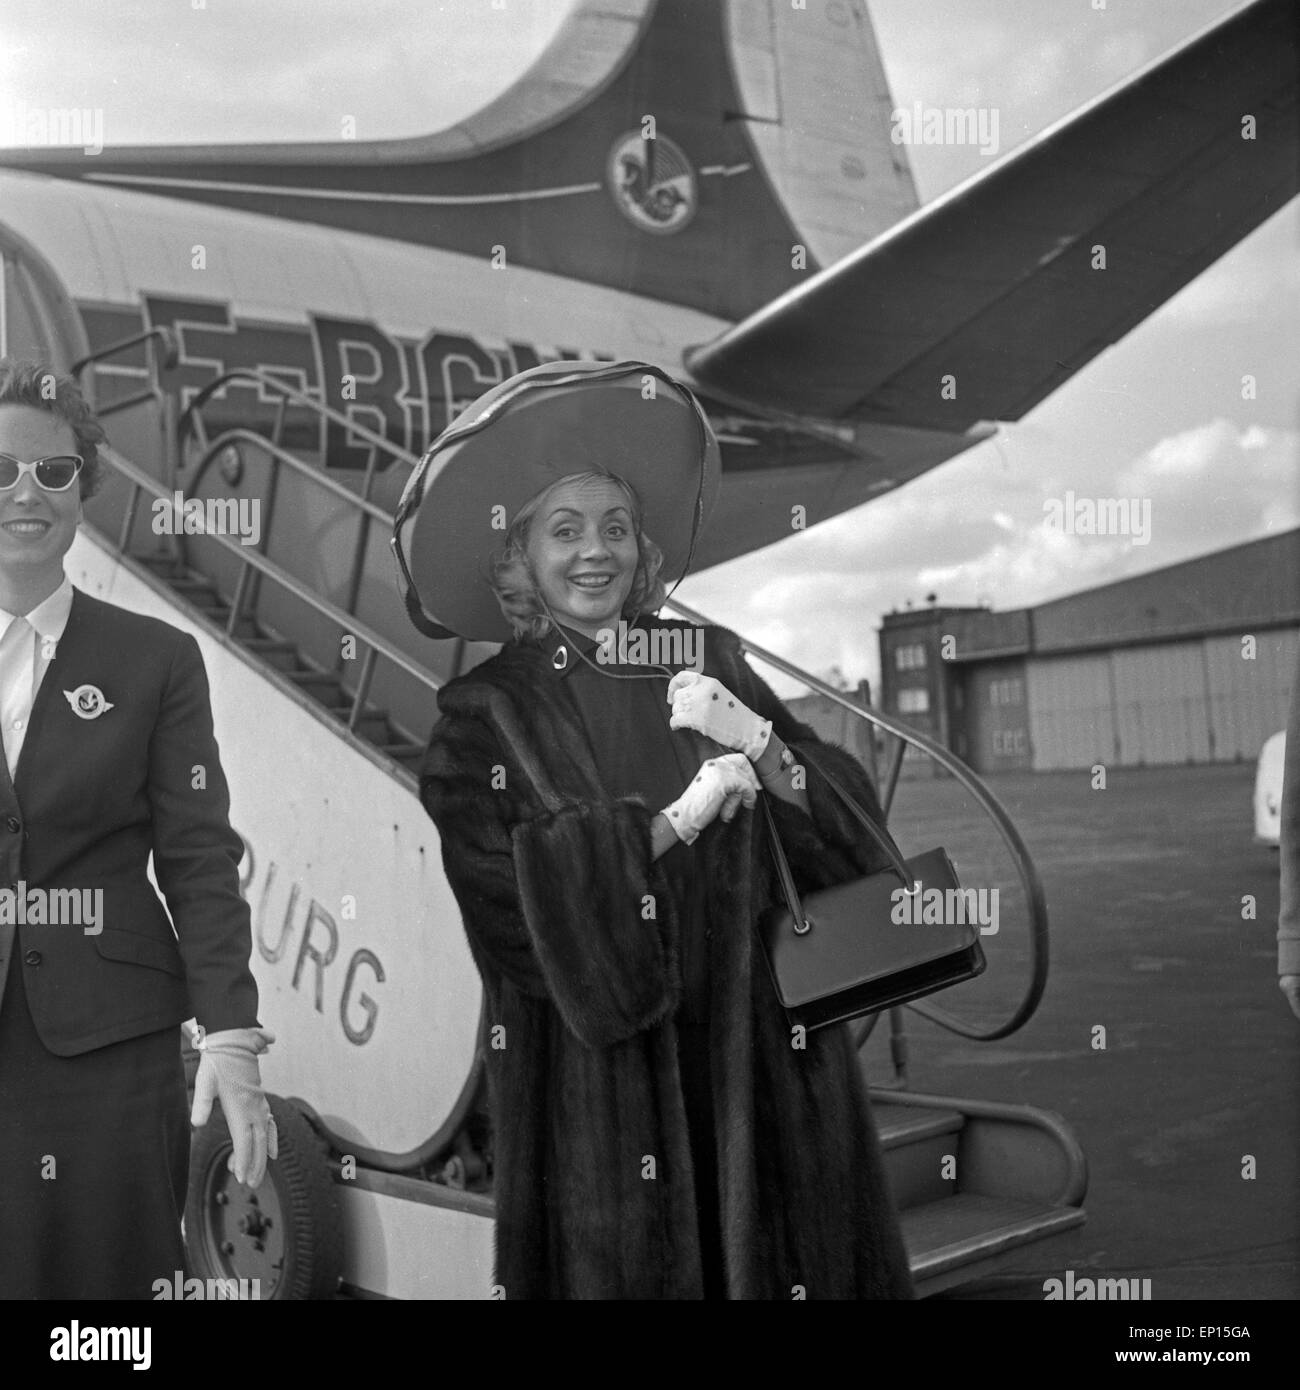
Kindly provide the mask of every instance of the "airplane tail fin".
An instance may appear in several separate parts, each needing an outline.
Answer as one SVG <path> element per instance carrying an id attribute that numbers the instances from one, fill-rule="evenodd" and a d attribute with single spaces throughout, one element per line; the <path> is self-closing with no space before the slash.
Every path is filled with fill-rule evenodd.
<path id="1" fill-rule="evenodd" d="M 742 318 L 894 223 L 918 205 L 902 149 L 890 141 L 890 99 L 864 0 L 796 7 L 778 0 L 702 4 L 697 0 L 581 0 L 538 59 L 508 91 L 450 129 L 413 139 L 323 144 L 107 148 L 92 159 L 73 149 L 0 151 L 0 164 L 310 222 L 499 259 L 684 305 L 730 320 Z"/>

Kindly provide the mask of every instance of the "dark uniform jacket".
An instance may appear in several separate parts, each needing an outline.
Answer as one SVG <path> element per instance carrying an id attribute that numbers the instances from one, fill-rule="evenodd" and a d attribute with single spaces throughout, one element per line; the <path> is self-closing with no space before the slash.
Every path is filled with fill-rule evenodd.
<path id="1" fill-rule="evenodd" d="M 251 940 L 248 908 L 239 893 L 238 869 L 243 844 L 229 825 L 229 797 L 214 738 L 205 670 L 194 638 L 158 620 L 135 614 L 75 591 L 67 626 L 39 689 L 13 782 L 0 757 L 0 885 L 12 891 L 0 910 L 0 998 L 7 969 L 21 970 L 34 1025 L 48 1050 L 67 1057 L 178 1024 L 193 1015 L 210 1031 L 256 1024 L 257 992 L 249 967 Z M 23 889 L 102 890 L 103 915 L 97 935 L 70 923 L 23 923 L 15 897 Z M 79 716 L 65 694 L 93 685 L 111 707 L 92 719 Z M 146 875 L 150 851 L 172 922 Z"/>
<path id="2" fill-rule="evenodd" d="M 536 644 L 514 644 L 442 690 L 421 783 L 421 796 L 441 835 L 444 862 L 484 984 L 498 1217 L 496 1279 L 505 1298 L 696 1298 L 702 1294 L 699 1239 L 674 1016 L 681 999 L 681 930 L 659 861 L 651 861 L 650 822 L 659 807 L 605 794 L 579 719 Z M 713 1089 L 728 1296 L 766 1299 L 908 1297 L 912 1287 L 855 1053 L 844 1027 L 813 1032 L 800 1049 L 776 1000 L 752 926 L 775 890 L 759 812 L 741 810 L 729 825 L 715 820 L 694 845 L 709 920 Z M 797 883 L 805 890 L 843 881 L 883 865 L 876 848 L 825 784 L 808 775 L 811 816 L 775 797 L 771 803 Z M 860 764 L 795 721 L 744 660 L 733 632 L 706 627 L 705 669 L 766 719 L 796 754 L 808 747 L 879 818 L 878 803 Z"/>

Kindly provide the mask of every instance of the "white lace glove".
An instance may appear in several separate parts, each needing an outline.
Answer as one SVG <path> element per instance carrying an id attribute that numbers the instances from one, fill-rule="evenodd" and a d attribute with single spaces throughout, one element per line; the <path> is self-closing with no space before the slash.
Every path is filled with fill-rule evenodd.
<path id="1" fill-rule="evenodd" d="M 771 722 L 758 716 L 716 679 L 687 669 L 676 674 L 667 687 L 667 700 L 673 707 L 669 723 L 671 729 L 690 728 L 729 748 L 739 751 L 752 762 L 758 759 L 766 747 L 771 733 Z"/>
<path id="2" fill-rule="evenodd" d="M 678 837 L 688 845 L 693 843 L 701 831 L 720 815 L 724 821 L 730 822 L 741 804 L 753 809 L 761 786 L 745 754 L 736 752 L 710 759 L 702 764 L 697 775 L 678 799 L 665 808 L 663 812 Z"/>
<path id="3" fill-rule="evenodd" d="M 241 1028 L 206 1034 L 200 1029 L 194 1045 L 200 1053 L 191 1118 L 192 1125 L 201 1126 L 208 1121 L 214 1099 L 219 1099 L 232 1137 L 233 1150 L 227 1165 L 237 1181 L 256 1189 L 265 1175 L 267 1162 L 278 1157 L 276 1126 L 262 1088 L 257 1058 L 275 1039 L 273 1034 L 263 1028 Z"/>

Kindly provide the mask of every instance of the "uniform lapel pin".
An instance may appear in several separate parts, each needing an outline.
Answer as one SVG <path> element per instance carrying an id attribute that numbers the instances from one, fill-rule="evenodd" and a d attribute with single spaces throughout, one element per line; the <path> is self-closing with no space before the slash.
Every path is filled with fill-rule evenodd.
<path id="1" fill-rule="evenodd" d="M 107 702 L 101 690 L 94 685 L 83 684 L 75 690 L 63 692 L 75 714 L 82 719 L 92 720 L 115 707 L 112 703 Z"/>

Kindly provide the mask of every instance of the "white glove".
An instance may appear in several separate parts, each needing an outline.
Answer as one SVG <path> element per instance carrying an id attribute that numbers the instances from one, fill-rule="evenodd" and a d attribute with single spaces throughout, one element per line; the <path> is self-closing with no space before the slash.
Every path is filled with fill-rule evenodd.
<path id="1" fill-rule="evenodd" d="M 727 823 L 733 818 L 740 804 L 754 808 L 761 786 L 745 754 L 736 752 L 710 759 L 702 764 L 697 775 L 678 799 L 662 811 L 680 840 L 689 845 L 719 814 Z"/>
<path id="2" fill-rule="evenodd" d="M 256 1189 L 265 1175 L 267 1161 L 278 1158 L 278 1145 L 274 1119 L 262 1088 L 257 1057 L 275 1040 L 273 1034 L 263 1028 L 244 1028 L 199 1035 L 195 1044 L 201 1055 L 195 1082 L 191 1124 L 200 1127 L 208 1121 L 214 1099 L 219 1099 L 232 1137 L 233 1149 L 228 1165 L 236 1180 Z"/>
<path id="3" fill-rule="evenodd" d="M 757 760 L 766 748 L 772 727 L 771 722 L 758 716 L 716 679 L 691 670 L 676 673 L 668 685 L 666 698 L 673 708 L 669 723 L 671 729 L 691 728 L 726 747 L 742 752 L 751 762 Z"/>

